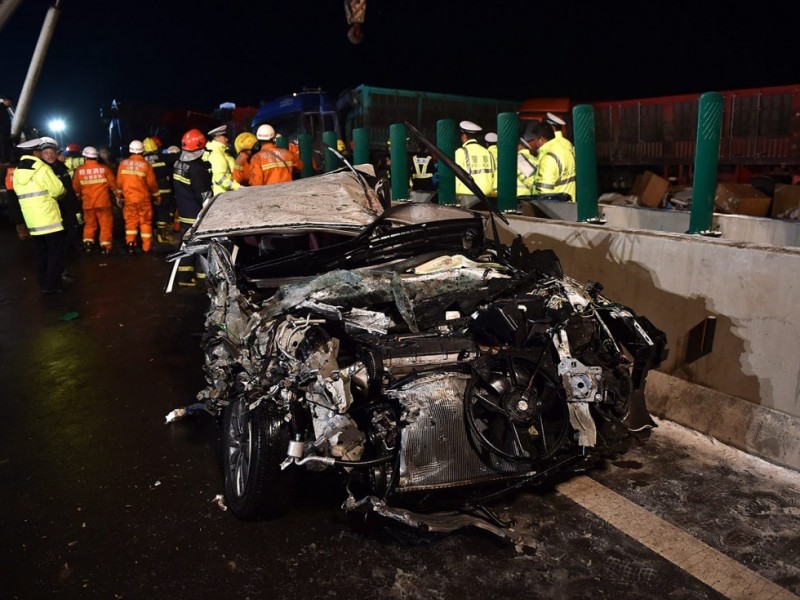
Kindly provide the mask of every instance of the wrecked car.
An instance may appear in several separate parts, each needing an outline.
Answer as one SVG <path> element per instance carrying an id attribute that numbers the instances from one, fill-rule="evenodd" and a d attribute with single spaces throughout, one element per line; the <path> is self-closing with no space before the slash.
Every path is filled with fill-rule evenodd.
<path id="1" fill-rule="evenodd" d="M 289 183 L 238 190 L 221 195 L 207 205 L 172 261 L 198 255 L 205 259 L 209 299 L 203 342 L 206 386 L 197 396 L 208 412 L 220 418 L 226 504 L 243 520 L 278 516 L 289 508 L 298 475 L 336 469 L 346 481 L 345 510 L 371 512 L 432 531 L 451 530 L 466 524 L 502 529 L 502 523 L 488 507 L 489 501 L 528 484 L 539 484 L 556 475 L 581 471 L 647 437 L 654 426 L 643 399 L 647 373 L 666 357 L 666 336 L 646 318 L 602 295 L 600 283 L 577 281 L 564 274 L 557 256 L 550 250 L 529 251 L 517 236 L 511 244 L 500 243 L 498 216 L 433 204 L 401 203 L 386 209 L 375 194 L 369 173 L 345 169 Z"/>

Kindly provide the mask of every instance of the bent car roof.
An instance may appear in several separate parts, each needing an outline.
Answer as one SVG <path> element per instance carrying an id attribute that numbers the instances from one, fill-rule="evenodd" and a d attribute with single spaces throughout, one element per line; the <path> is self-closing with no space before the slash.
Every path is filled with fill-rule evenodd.
<path id="1" fill-rule="evenodd" d="M 223 235 L 246 235 L 281 229 L 328 229 L 358 231 L 376 219 L 383 212 L 380 202 L 371 189 L 365 190 L 352 172 L 338 171 L 293 181 L 288 183 L 243 188 L 222 194 L 209 203 L 199 216 L 189 239 L 203 239 Z"/>

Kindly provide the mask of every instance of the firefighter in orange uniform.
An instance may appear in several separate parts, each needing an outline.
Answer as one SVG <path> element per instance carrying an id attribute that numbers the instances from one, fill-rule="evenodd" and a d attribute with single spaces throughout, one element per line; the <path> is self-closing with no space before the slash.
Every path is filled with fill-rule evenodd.
<path id="1" fill-rule="evenodd" d="M 302 170 L 303 165 L 299 157 L 289 150 L 278 147 L 275 143 L 276 133 L 272 126 L 264 124 L 257 129 L 256 136 L 261 143 L 261 150 L 252 156 L 250 162 L 250 185 L 254 186 L 288 182 L 292 181 L 294 173 Z"/>
<path id="2" fill-rule="evenodd" d="M 153 204 L 151 200 L 151 195 L 156 206 L 160 203 L 159 190 L 154 170 L 150 164 L 143 158 L 144 148 L 142 141 L 134 139 L 129 146 L 130 157 L 121 161 L 117 173 L 118 201 L 123 207 L 123 215 L 125 222 L 125 230 L 127 253 L 131 255 L 135 254 L 137 233 L 141 235 L 142 250 L 146 253 L 152 252 L 153 216 Z"/>
<path id="3" fill-rule="evenodd" d="M 84 219 L 83 242 L 85 254 L 92 254 L 95 244 L 95 236 L 99 228 L 100 253 L 105 255 L 109 254 L 112 248 L 114 222 L 111 201 L 111 194 L 116 196 L 117 192 L 115 177 L 112 170 L 108 167 L 98 162 L 98 152 L 95 147 L 86 146 L 81 153 L 85 160 L 83 164 L 77 167 L 73 176 L 73 189 L 82 203 Z"/>
<path id="4" fill-rule="evenodd" d="M 233 179 L 241 185 L 245 186 L 249 185 L 249 173 L 250 167 L 249 163 L 252 150 L 258 140 L 252 132 L 242 132 L 236 138 L 234 142 L 234 147 L 237 153 L 233 170 Z"/>

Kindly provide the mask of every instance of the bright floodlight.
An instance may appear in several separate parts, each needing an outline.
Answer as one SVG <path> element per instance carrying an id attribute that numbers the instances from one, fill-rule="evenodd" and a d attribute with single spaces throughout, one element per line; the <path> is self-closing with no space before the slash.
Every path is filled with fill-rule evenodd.
<path id="1" fill-rule="evenodd" d="M 64 120 L 60 119 L 54 119 L 49 122 L 48 126 L 51 131 L 57 133 L 63 132 L 66 127 Z"/>

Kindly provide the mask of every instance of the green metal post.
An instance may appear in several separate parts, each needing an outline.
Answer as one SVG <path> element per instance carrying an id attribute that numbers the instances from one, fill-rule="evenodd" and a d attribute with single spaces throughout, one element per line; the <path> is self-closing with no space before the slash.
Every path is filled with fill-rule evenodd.
<path id="1" fill-rule="evenodd" d="M 437 120 L 437 137 L 436 144 L 449 158 L 454 158 L 455 150 L 457 146 L 456 129 L 455 121 L 451 119 Z M 455 176 L 452 170 L 440 162 L 438 168 L 438 203 L 442 205 L 455 205 Z"/>
<path id="2" fill-rule="evenodd" d="M 689 229 L 688 234 L 718 235 L 718 233 L 711 231 L 720 145 L 723 107 L 723 99 L 721 94 L 714 92 L 701 94 L 699 101 L 696 151 L 693 188 Z"/>
<path id="3" fill-rule="evenodd" d="M 289 143 L 289 139 L 282 135 L 276 138 L 276 146 L 284 149 L 288 149 Z"/>
<path id="4" fill-rule="evenodd" d="M 517 150 L 519 137 L 519 119 L 516 113 L 507 112 L 498 114 L 497 121 L 498 149 L 497 181 L 498 191 L 498 209 L 502 212 L 517 212 L 518 208 L 516 193 Z"/>
<path id="5" fill-rule="evenodd" d="M 409 185 L 407 140 L 407 127 L 403 124 L 390 124 L 390 134 L 391 148 L 390 152 L 391 164 L 391 186 L 392 200 L 396 200 L 400 201 L 409 199 Z"/>
<path id="6" fill-rule="evenodd" d="M 353 130 L 352 135 L 354 149 L 353 164 L 366 164 L 370 162 L 369 151 L 369 131 L 365 128 L 358 128 Z"/>
<path id="7" fill-rule="evenodd" d="M 332 171 L 342 166 L 340 161 L 336 155 L 329 151 L 328 151 L 326 147 L 330 147 L 335 150 L 337 148 L 338 134 L 334 131 L 325 131 L 323 134 L 323 147 L 324 151 L 323 164 L 324 165 L 323 169 L 325 173 Z"/>
<path id="8" fill-rule="evenodd" d="M 594 107 L 590 105 L 577 105 L 572 109 L 573 122 L 576 176 L 577 204 L 577 222 L 600 222 L 598 215 L 598 196 L 596 142 Z"/>
<path id="9" fill-rule="evenodd" d="M 311 135 L 307 134 L 300 134 L 298 137 L 298 142 L 300 158 L 303 164 L 303 168 L 301 172 L 301 177 L 304 178 L 309 177 L 313 175 L 313 144 Z"/>

